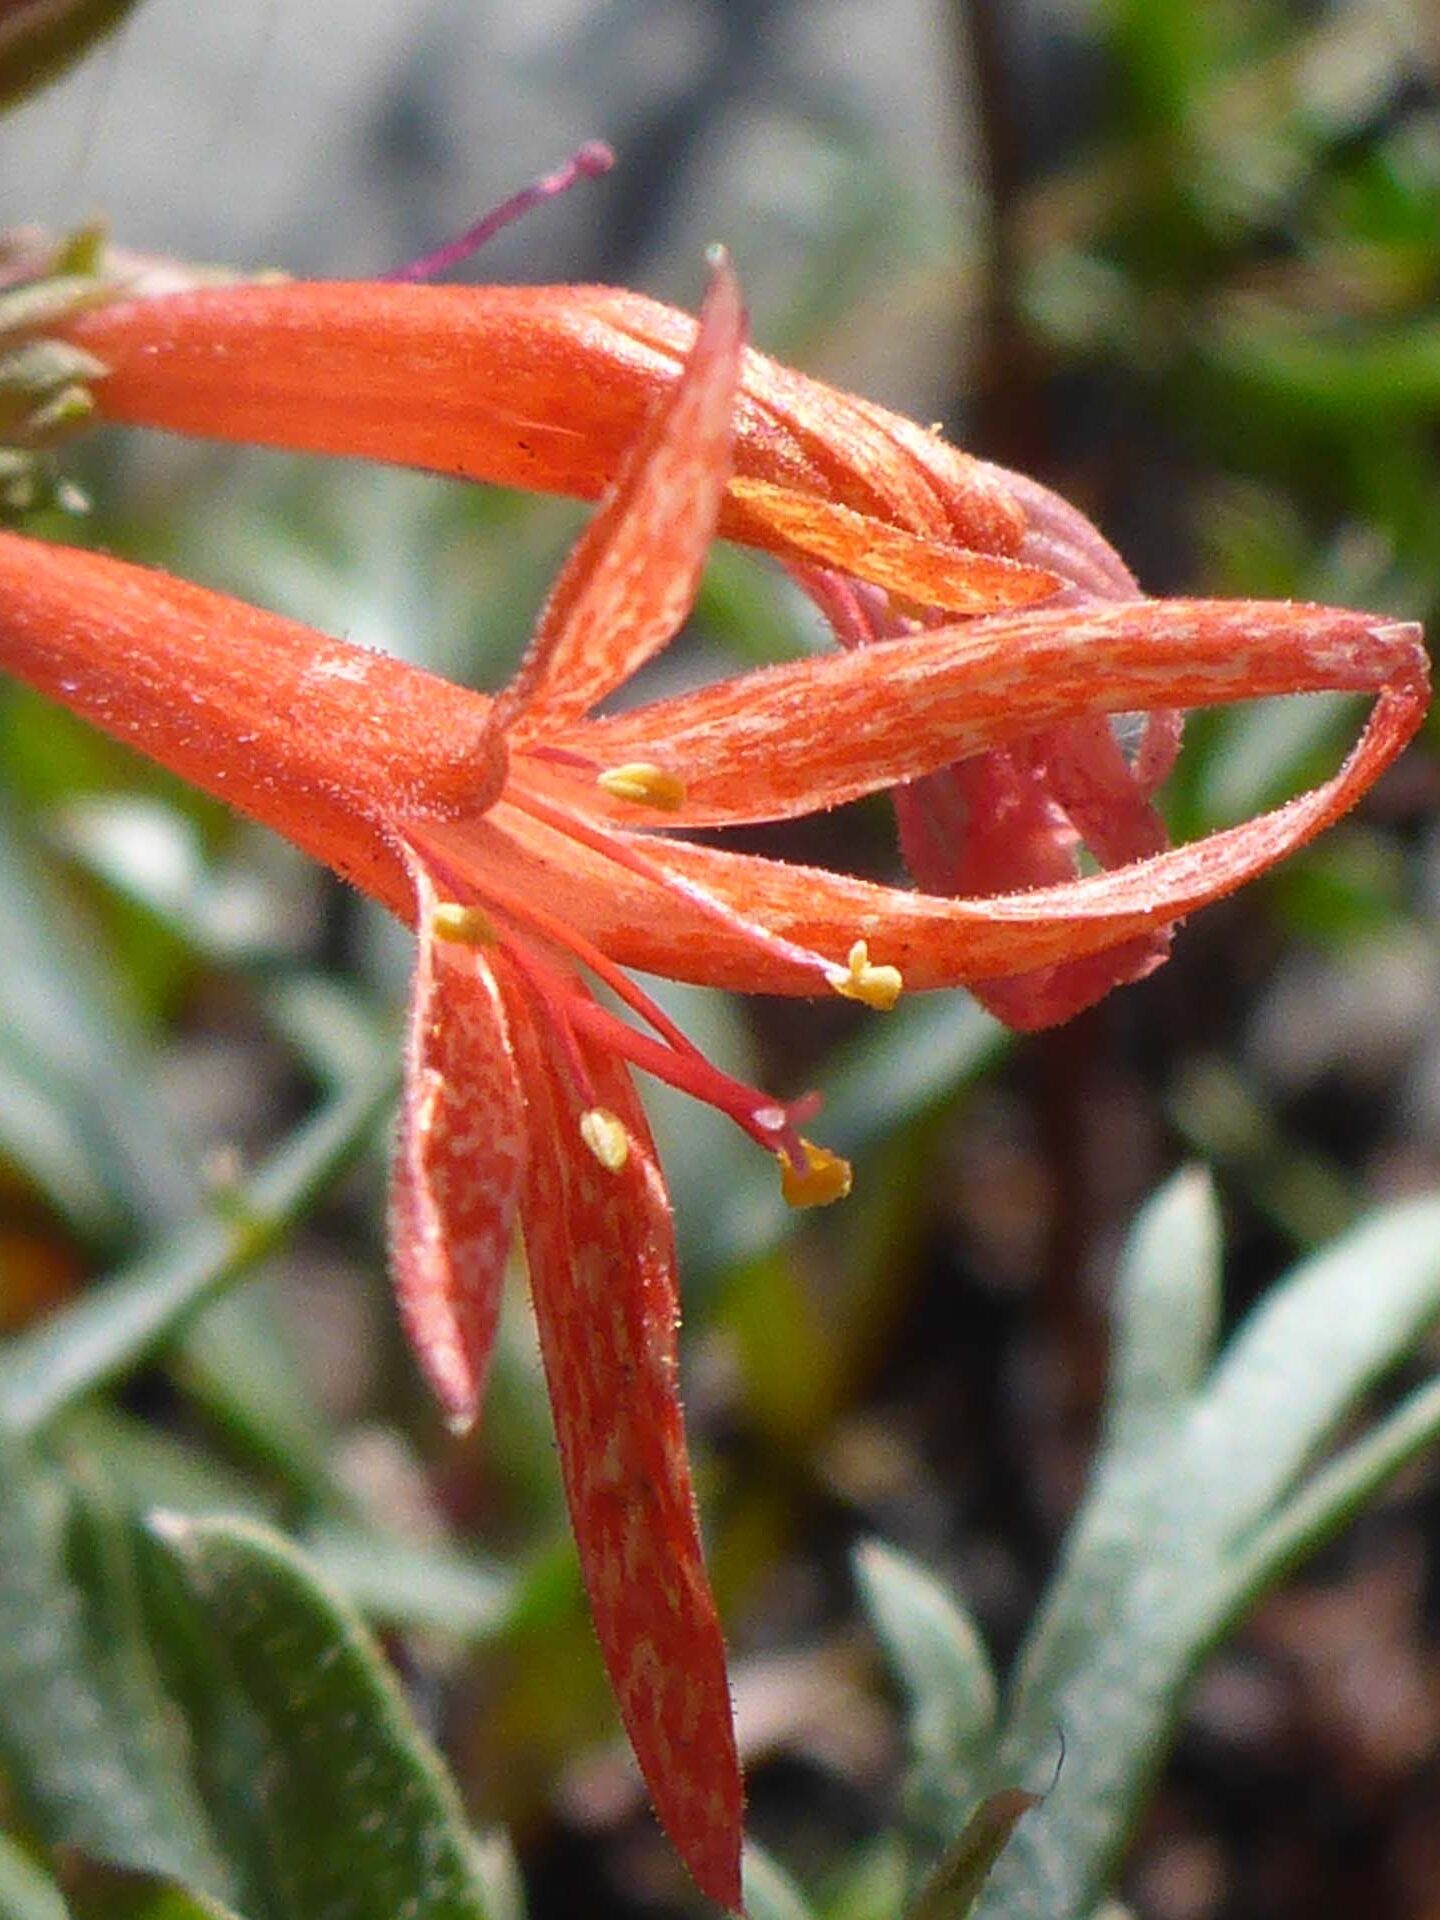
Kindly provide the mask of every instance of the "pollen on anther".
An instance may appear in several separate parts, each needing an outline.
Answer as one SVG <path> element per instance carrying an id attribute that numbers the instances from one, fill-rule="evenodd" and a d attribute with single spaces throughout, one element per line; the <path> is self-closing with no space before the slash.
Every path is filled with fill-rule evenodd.
<path id="1" fill-rule="evenodd" d="M 472 946 L 489 946 L 498 943 L 498 934 L 493 922 L 480 907 L 449 901 L 437 903 L 431 916 L 431 927 L 436 938 Z"/>
<path id="2" fill-rule="evenodd" d="M 872 965 L 869 959 L 867 942 L 860 940 L 851 945 L 845 968 L 834 967 L 827 970 L 826 979 L 837 994 L 885 1012 L 894 1006 L 903 988 L 903 977 L 898 969 L 889 965 Z"/>
<path id="3" fill-rule="evenodd" d="M 802 1138 L 799 1144 L 804 1156 L 804 1167 L 797 1166 L 787 1157 L 781 1158 L 781 1184 L 783 1198 L 787 1204 L 798 1209 L 830 1204 L 848 1196 L 852 1185 L 852 1169 L 849 1162 L 830 1151 Z"/>
<path id="4" fill-rule="evenodd" d="M 596 784 L 611 797 L 635 804 L 646 805 L 664 811 L 676 811 L 683 805 L 686 797 L 685 783 L 679 776 L 650 762 L 634 762 L 603 770 L 596 778 Z"/>
<path id="5" fill-rule="evenodd" d="M 627 1164 L 630 1148 L 629 1136 L 622 1121 L 610 1110 L 597 1107 L 586 1110 L 580 1117 L 579 1130 L 585 1145 L 604 1169 L 614 1174 L 621 1172 Z"/>

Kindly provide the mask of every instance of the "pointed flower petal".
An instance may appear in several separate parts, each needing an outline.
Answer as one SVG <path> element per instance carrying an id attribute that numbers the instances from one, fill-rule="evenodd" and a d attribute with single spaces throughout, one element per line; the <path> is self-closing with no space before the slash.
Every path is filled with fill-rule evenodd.
<path id="1" fill-rule="evenodd" d="M 1151 933 L 1226 895 L 1306 843 L 1355 804 L 1418 729 L 1429 694 L 1417 628 L 1397 625 L 1372 629 L 1406 661 L 1380 694 L 1359 742 L 1332 780 L 1251 822 L 1105 874 L 991 899 L 953 899 L 911 892 L 808 867 L 638 834 L 632 836 L 653 869 L 672 872 L 800 949 L 844 958 L 857 939 L 865 939 L 872 964 L 898 967 L 909 990 L 959 985 L 1048 966 Z M 621 965 L 734 991 L 805 995 L 814 993 L 813 970 L 768 950 L 653 881 L 625 869 L 502 801 L 482 820 L 459 829 L 473 857 L 511 888 L 553 900 L 578 931 Z"/>
<path id="2" fill-rule="evenodd" d="M 898 966 L 909 990 L 996 978 L 1097 952 L 1169 925 L 1240 887 L 1302 846 L 1347 812 L 1413 736 L 1424 716 L 1428 694 L 1423 674 L 1382 690 L 1360 741 L 1332 780 L 1269 813 L 1181 848 L 1067 884 L 982 900 L 954 900 L 907 893 L 825 873 L 672 842 L 663 849 L 662 861 L 723 899 L 744 901 L 746 912 L 788 939 L 823 951 L 857 937 L 867 938 L 873 962 Z M 728 955 L 715 937 L 703 973 L 686 973 L 683 956 L 694 948 L 678 916 L 664 929 L 617 928 L 609 949 L 627 965 L 669 971 L 656 947 L 674 954 L 678 976 L 749 991 L 804 992 L 800 979 L 744 950 Z"/>
<path id="3" fill-rule="evenodd" d="M 842 653 L 765 668 L 678 697 L 558 732 L 553 743 L 600 767 L 652 761 L 683 785 L 684 801 L 661 809 L 620 799 L 566 774 L 562 781 L 596 813 L 625 823 L 704 827 L 787 817 L 830 807 L 1080 716 L 1176 705 L 1202 707 L 1245 698 L 1333 689 L 1369 691 L 1414 668 L 1415 644 L 1408 631 L 1353 612 L 1280 603 L 1138 600 L 1089 608 L 995 615 Z"/>
<path id="4" fill-rule="evenodd" d="M 390 1244 L 398 1301 L 409 1339 L 453 1425 L 468 1427 L 478 1410 L 493 1343 L 527 1147 L 524 1103 L 501 996 L 487 956 L 481 948 L 436 937 L 438 897 L 426 871 L 414 865 L 419 952 L 408 1023 L 405 1082 L 391 1196 Z"/>
<path id="5" fill-rule="evenodd" d="M 694 345 L 680 376 L 625 459 L 613 488 L 575 546 L 552 592 L 532 644 L 512 687 L 500 697 L 499 716 L 522 739 L 528 726 L 551 726 L 581 713 L 626 679 L 674 637 L 693 603 L 730 473 L 731 424 L 746 322 L 737 284 L 727 261 L 717 264 Z"/>
<path id="6" fill-rule="evenodd" d="M 960 548 L 893 527 L 844 505 L 757 480 L 738 478 L 731 484 L 731 495 L 757 529 L 764 529 L 770 538 L 755 543 L 805 554 L 810 560 L 863 579 L 920 605 L 968 614 L 1029 605 L 1058 593 L 1064 582 L 1056 573 L 1017 561 Z"/>
<path id="7" fill-rule="evenodd" d="M 729 1908 L 738 1907 L 742 1796 L 721 1633 L 703 1561 L 678 1397 L 676 1338 L 678 1311 L 669 1209 L 643 1115 L 622 1063 L 580 1043 L 601 1110 L 627 1130 L 629 1151 L 603 1165 L 583 1135 L 587 1114 L 526 1003 L 509 995 L 510 1023 L 529 1101 L 531 1127 L 548 1147 L 531 1157 L 522 1202 L 525 1244 L 567 1499 L 599 1641 L 625 1726 L 661 1822 L 703 1891 Z"/>

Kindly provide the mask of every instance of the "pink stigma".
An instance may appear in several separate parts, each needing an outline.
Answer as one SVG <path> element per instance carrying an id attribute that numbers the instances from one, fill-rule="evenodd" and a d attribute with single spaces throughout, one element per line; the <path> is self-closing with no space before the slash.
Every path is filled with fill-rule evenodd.
<path id="1" fill-rule="evenodd" d="M 616 159 L 609 145 L 597 140 L 584 143 L 558 168 L 536 180 L 488 212 L 484 217 L 455 239 L 405 265 L 378 276 L 381 281 L 406 282 L 430 279 L 460 263 L 508 226 L 539 205 L 564 193 L 580 179 L 596 179 L 610 170 Z"/>

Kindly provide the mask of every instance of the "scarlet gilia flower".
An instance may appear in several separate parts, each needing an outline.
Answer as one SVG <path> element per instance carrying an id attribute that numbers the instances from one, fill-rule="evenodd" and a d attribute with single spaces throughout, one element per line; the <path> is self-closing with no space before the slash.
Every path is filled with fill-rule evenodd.
<path id="1" fill-rule="evenodd" d="M 677 376 L 696 338 L 694 318 L 627 290 L 602 287 L 472 287 L 384 282 L 238 282 L 155 296 L 167 284 L 155 262 L 136 263 L 142 297 L 114 299 L 52 331 L 106 370 L 90 387 L 98 418 L 229 440 L 367 458 L 543 492 L 597 500 Z M 968 613 L 1023 606 L 1052 595 L 1059 583 L 1049 570 L 1016 562 L 1027 521 L 1005 478 L 913 422 L 747 352 L 734 411 L 733 470 L 724 490 L 718 530 L 726 537 L 837 569 L 928 607 Z"/>
<path id="2" fill-rule="evenodd" d="M 1298 689 L 1319 631 L 1310 608 L 1229 608 L 1148 601 L 1121 559 L 1085 517 L 1039 483 L 972 458 L 930 430 L 748 351 L 743 357 L 734 418 L 733 470 L 721 502 L 718 531 L 781 556 L 847 648 L 973 618 L 966 644 L 1018 655 L 1019 637 L 1054 640 L 1074 677 L 1056 686 L 1057 720 L 1013 702 L 1010 725 L 995 716 L 987 748 L 958 744 L 952 765 L 894 789 L 902 852 L 915 881 L 933 894 L 976 899 L 1064 885 L 1091 864 L 1110 870 L 1163 852 L 1169 839 L 1152 799 L 1179 751 L 1183 704 Z M 619 288 L 241 283 L 111 302 L 69 324 L 66 341 L 108 370 L 90 387 L 99 416 L 190 433 L 379 460 L 549 492 L 596 498 L 610 483 L 626 448 L 674 382 L 696 335 L 692 317 Z M 1099 888 L 1082 896 L 1056 954 L 1021 970 L 990 974 L 986 940 L 971 939 L 964 977 L 979 998 L 1012 1027 L 1039 1028 L 1063 1019 L 1164 961 L 1175 915 L 1167 911 L 1094 941 L 1079 920 L 1100 907 Z M 1137 744 L 1123 752 L 1109 721 L 1127 699 L 1102 656 L 1124 636 L 1165 681 L 1201 631 L 1217 640 L 1232 619 L 1274 648 L 1275 676 L 1249 684 L 1250 644 L 1237 628 L 1230 691 L 1170 678 L 1164 706 L 1150 703 Z M 1220 840 L 1204 858 L 1210 898 L 1239 881 L 1221 879 L 1231 843 Z M 1389 656 L 1364 644 L 1366 687 L 1390 678 Z M 1388 694 L 1376 726 L 1388 738 L 1393 716 Z M 1308 832 L 1302 810 L 1280 830 Z M 1034 608 L 1022 628 L 996 623 Z"/>
<path id="3" fill-rule="evenodd" d="M 884 1009 L 903 989 L 1016 980 L 1021 1013 L 1051 1013 L 1074 988 L 1070 968 L 1138 972 L 1165 928 L 1272 864 L 1350 807 L 1419 725 L 1427 691 L 1418 630 L 1357 612 L 1264 603 L 1142 600 L 1094 530 L 1054 498 L 969 461 L 929 434 L 745 354 L 739 296 L 722 264 L 699 322 L 593 289 L 433 297 L 437 289 L 237 288 L 110 308 L 73 329 L 113 372 L 96 387 L 113 414 L 519 478 L 605 497 L 558 580 L 517 678 L 494 700 L 206 591 L 112 559 L 0 535 L 0 665 L 312 852 L 413 925 L 419 942 L 390 1230 L 401 1310 L 420 1360 L 457 1425 L 477 1411 L 514 1223 L 523 1235 L 572 1522 L 603 1654 L 657 1813 L 703 1889 L 738 1904 L 741 1791 L 719 1628 L 701 1554 L 676 1388 L 676 1295 L 669 1204 L 629 1069 L 637 1066 L 725 1112 L 777 1161 L 786 1196 L 801 1206 L 841 1197 L 850 1170 L 802 1135 L 812 1102 L 787 1106 L 718 1072 L 629 978 L 626 967 L 739 991 L 843 996 Z M 1172 746 L 1172 709 L 1323 688 L 1375 694 L 1369 725 L 1334 779 L 1262 818 L 1172 851 L 1143 820 Z M 686 617 L 716 523 L 780 549 L 828 611 L 847 647 L 598 719 L 590 711 L 669 641 Z M 899 786 L 911 859 L 974 885 L 972 898 L 913 892 L 676 838 L 678 831 L 788 819 Z M 1053 794 L 1028 806 L 971 774 L 997 757 Z M 1113 871 L 1061 878 L 1081 830 L 1114 856 Z M 1152 715 L 1128 758 L 1115 746 L 1104 716 L 1127 710 Z M 485 459 L 462 456 L 445 397 L 462 402 Z M 952 870 L 951 815 L 974 814 L 981 836 Z M 596 1003 L 590 982 L 604 983 L 634 1019 Z M 411 388 L 422 362 L 434 387 L 421 410 Z M 935 626 L 937 605 L 974 615 Z"/>

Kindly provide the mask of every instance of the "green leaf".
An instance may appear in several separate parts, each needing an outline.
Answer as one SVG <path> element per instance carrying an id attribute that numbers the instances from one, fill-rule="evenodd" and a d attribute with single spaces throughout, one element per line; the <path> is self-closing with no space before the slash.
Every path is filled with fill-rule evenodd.
<path id="1" fill-rule="evenodd" d="M 173 1507 L 190 1513 L 222 1511 L 263 1517 L 266 1509 L 263 1495 L 251 1483 L 192 1436 L 150 1422 L 96 1398 L 68 1412 L 46 1436 L 48 1446 L 61 1460 L 103 1461 L 106 1486 L 127 1512 L 143 1512 L 157 1506 Z"/>
<path id="2" fill-rule="evenodd" d="M 255 1264 L 359 1150 L 394 1099 L 397 1069 L 387 1052 L 386 1060 L 301 1126 L 250 1182 L 230 1193 L 212 1216 L 198 1220 L 162 1252 L 92 1288 L 81 1301 L 6 1346 L 0 1356 L 0 1422 L 19 1432 L 30 1433 L 98 1386 L 124 1372 L 173 1335 L 183 1320 Z"/>
<path id="3" fill-rule="evenodd" d="M 1115 1316 L 1117 1329 L 1107 1416 L 1111 1447 L 1126 1450 L 1144 1446 L 1152 1427 L 1173 1416 L 1175 1405 L 1195 1392 L 1213 1356 L 1220 1311 L 1220 1224 L 1212 1184 L 1199 1169 L 1179 1174 L 1146 1205 L 1133 1228 L 1117 1281 Z"/>
<path id="4" fill-rule="evenodd" d="M 60 1890 L 49 1876 L 12 1840 L 0 1832 L 0 1914 L 7 1920 L 70 1920 L 70 1911 Z"/>
<path id="5" fill-rule="evenodd" d="M 526 1920 L 526 1904 L 518 1863 L 508 1837 L 502 1830 L 494 1829 L 475 1837 L 472 1849 L 475 1873 L 484 1894 L 485 1906 L 491 1920 Z"/>
<path id="6" fill-rule="evenodd" d="M 161 1516 L 151 1526 L 173 1555 L 222 1651 L 223 1659 L 256 1723 L 264 1764 L 252 1788 L 261 1802 L 270 1863 L 287 1908 L 303 1920 L 483 1920 L 487 1914 L 473 1848 L 452 1783 L 414 1723 L 394 1678 L 360 1621 L 282 1537 L 249 1523 Z"/>
<path id="7" fill-rule="evenodd" d="M 1305 1262 L 1252 1313 L 1218 1365 L 1206 1401 L 1206 1470 L 1221 1476 L 1228 1536 L 1234 1540 L 1261 1520 L 1346 1415 L 1359 1395 L 1409 1351 L 1440 1310 L 1440 1199 L 1425 1199 L 1398 1205 L 1360 1224 L 1324 1252 Z"/>
<path id="8" fill-rule="evenodd" d="M 902 1838 L 923 1862 L 932 1860 L 955 1841 L 957 1809 L 972 1803 L 983 1783 L 997 1707 L 996 1684 L 980 1634 L 961 1606 L 933 1575 L 893 1548 L 871 1540 L 854 1551 L 855 1574 L 865 1609 L 905 1697 L 909 1763 L 902 1796 Z"/>
<path id="9" fill-rule="evenodd" d="M 119 1236 L 133 1214 L 152 1224 L 172 1223 L 194 1205 L 195 1190 L 184 1153 L 154 1092 L 155 1076 L 143 1038 L 132 1027 L 94 950 L 93 937 L 42 877 L 5 782 L 0 778 L 0 896 L 6 903 L 0 926 L 0 968 L 6 987 L 0 998 L 0 1080 L 19 1090 L 25 1103 L 18 1121 L 0 1101 L 0 1138 L 84 1232 Z"/>
<path id="10" fill-rule="evenodd" d="M 903 1847 L 893 1834 L 885 1834 L 849 1855 L 837 1883 L 830 1889 L 822 1907 L 822 1920 L 892 1920 L 902 1909 L 905 1895 L 906 1869 Z"/>
<path id="11" fill-rule="evenodd" d="M 1243 1601 L 1325 1540 L 1419 1452 L 1440 1438 L 1440 1380 L 1432 1380 L 1411 1395 L 1380 1425 L 1320 1469 L 1243 1548 L 1236 1574 L 1236 1602 Z"/>
<path id="12" fill-rule="evenodd" d="M 214 1898 L 172 1882 L 154 1887 L 143 1909 L 138 1912 L 132 1907 L 123 1910 L 124 1920 L 248 1920 L 247 1916 L 239 1915 L 234 1908 Z"/>
<path id="13" fill-rule="evenodd" d="M 19 1445 L 0 1439 L 0 1749 L 17 1792 L 44 1837 L 118 1864 L 180 1878 L 211 1891 L 226 1893 L 229 1879 L 211 1843 L 208 1822 L 190 1781 L 184 1736 L 165 1698 L 140 1618 L 135 1572 L 123 1527 L 96 1502 L 79 1499 Z"/>
<path id="14" fill-rule="evenodd" d="M 814 1920 L 813 1910 L 794 1881 L 768 1852 L 753 1842 L 747 1842 L 743 1856 L 743 1904 L 748 1920 Z"/>
<path id="15" fill-rule="evenodd" d="M 1335 750 L 1351 728 L 1357 703 L 1351 696 L 1317 694 L 1257 702 L 1226 714 L 1215 745 L 1195 779 L 1191 803 L 1196 830 L 1211 830 L 1252 816 L 1289 798 L 1300 786 L 1319 780 L 1340 756 Z"/>
<path id="16" fill-rule="evenodd" d="M 0 1031 L 0 1155 L 23 1171 L 80 1239 L 95 1242 L 120 1236 L 124 1227 L 122 1207 L 76 1102 L 39 1061 L 27 1056 L 13 1033 Z"/>
<path id="17" fill-rule="evenodd" d="M 854 1551 L 854 1569 L 865 1609 L 908 1700 L 908 1730 L 917 1766 L 947 1773 L 967 1769 L 993 1729 L 997 1688 L 978 1630 L 941 1583 L 907 1556 L 877 1541 L 868 1541 Z"/>
<path id="18" fill-rule="evenodd" d="M 1093 1907 L 1165 1745 L 1194 1665 L 1260 1585 L 1337 1527 L 1355 1505 L 1440 1429 L 1440 1387 L 1416 1395 L 1372 1435 L 1305 1480 L 1305 1470 L 1369 1386 L 1405 1356 L 1440 1309 L 1440 1198 L 1410 1202 L 1372 1217 L 1297 1269 L 1249 1316 L 1204 1381 L 1196 1380 L 1213 1318 L 1213 1238 L 1204 1191 L 1190 1181 L 1162 1193 L 1133 1239 L 1118 1296 L 1114 1395 L 1089 1491 L 1066 1543 L 1060 1568 L 1021 1655 L 990 1778 L 1033 1779 L 1063 1736 L 1069 1757 L 1052 1791 L 999 1863 L 979 1905 L 985 1920 L 1081 1920 Z"/>
<path id="19" fill-rule="evenodd" d="M 175 1369 L 188 1390 L 231 1441 L 257 1457 L 303 1497 L 325 1501 L 332 1493 L 330 1458 L 333 1440 L 329 1425 L 291 1343 L 279 1307 L 278 1288 L 263 1274 L 245 1288 L 216 1297 L 184 1332 L 183 1351 Z"/>
<path id="20" fill-rule="evenodd" d="M 1417 415 L 1432 416 L 1440 409 L 1440 325 L 1428 314 L 1381 333 L 1335 327 L 1323 333 L 1301 331 L 1279 319 L 1269 324 L 1236 323 L 1216 329 L 1208 346 L 1215 366 L 1233 378 L 1244 396 L 1288 408 L 1302 407 L 1338 422 L 1362 421 L 1368 425 L 1409 424 Z"/>
<path id="21" fill-rule="evenodd" d="M 67 1879 L 72 1888 L 72 1901 L 80 1920 L 253 1920 L 253 1916 L 241 1915 L 235 1907 L 173 1880 L 114 1867 L 89 1859 L 82 1861 L 72 1855 Z"/>
<path id="22" fill-rule="evenodd" d="M 309 1533 L 304 1542 L 305 1551 L 318 1570 L 367 1618 L 396 1626 L 442 1630 L 472 1640 L 485 1640 L 502 1631 L 508 1623 L 517 1582 L 494 1566 L 452 1549 L 385 1536 L 372 1530 L 331 1521 Z"/>

